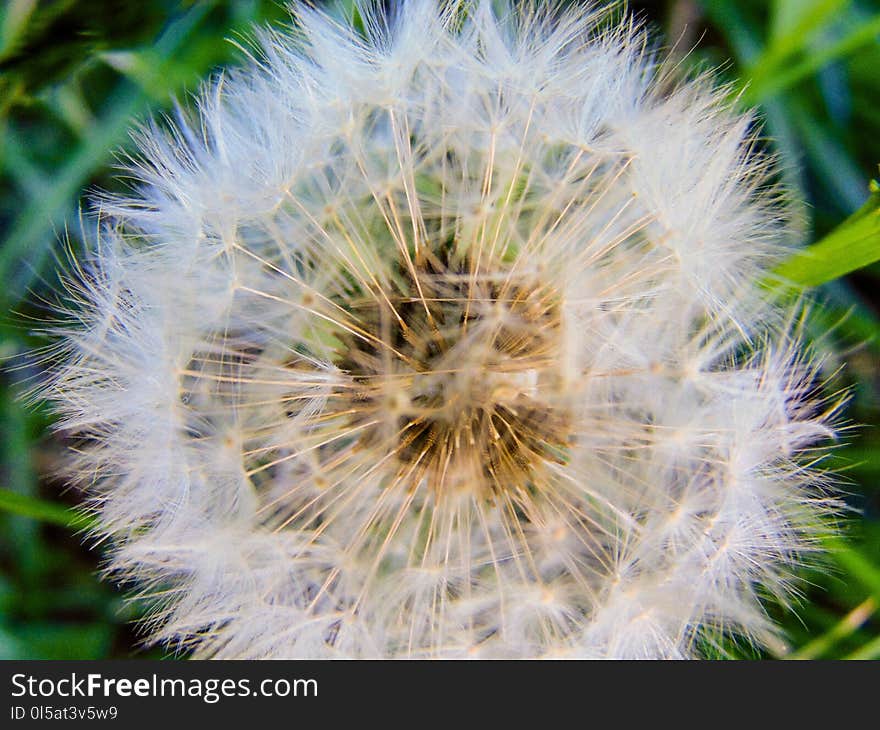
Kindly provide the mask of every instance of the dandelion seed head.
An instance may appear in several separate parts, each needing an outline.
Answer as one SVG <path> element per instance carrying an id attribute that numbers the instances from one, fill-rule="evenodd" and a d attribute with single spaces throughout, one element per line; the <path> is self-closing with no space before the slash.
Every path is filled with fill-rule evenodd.
<path id="1" fill-rule="evenodd" d="M 65 429 L 79 438 L 70 473 L 86 486 L 108 545 L 110 571 L 135 585 L 149 603 L 151 638 L 205 657 L 414 656 L 697 657 L 713 637 L 726 632 L 760 643 L 773 633 L 762 598 L 790 599 L 793 567 L 812 547 L 834 505 L 811 450 L 832 436 L 835 404 L 815 395 L 819 365 L 797 343 L 796 313 L 769 299 L 760 283 L 791 244 L 786 200 L 770 185 L 771 165 L 755 151 L 749 119 L 734 113 L 710 79 L 684 79 L 648 49 L 642 29 L 601 9 L 564 10 L 523 3 L 500 12 L 488 2 L 442 3 L 411 0 L 390 11 L 368 2 L 359 6 L 363 29 L 297 5 L 293 29 L 261 32 L 252 58 L 204 88 L 195 117 L 145 127 L 130 171 L 140 183 L 129 196 L 101 198 L 99 243 L 68 279 L 73 326 L 61 338 L 62 362 L 46 385 Z"/>

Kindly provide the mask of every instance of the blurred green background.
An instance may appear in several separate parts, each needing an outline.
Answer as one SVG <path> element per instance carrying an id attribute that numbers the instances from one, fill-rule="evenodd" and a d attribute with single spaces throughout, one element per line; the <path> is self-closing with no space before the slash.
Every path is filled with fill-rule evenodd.
<path id="1" fill-rule="evenodd" d="M 32 334 L 30 322 L 49 316 L 40 298 L 52 289 L 57 256 L 66 230 L 76 247 L 82 196 L 91 188 L 120 189 L 115 167 L 135 122 L 187 99 L 212 70 L 238 59 L 252 23 L 285 22 L 290 18 L 283 3 L 252 0 L 213 2 L 46 0 L 7 0 L 0 14 L 0 313 L 0 448 L 0 658 L 95 658 L 162 655 L 140 649 L 135 610 L 114 587 L 99 580 L 100 549 L 91 550 L 65 508 L 78 502 L 58 474 L 63 445 L 50 431 L 48 416 L 16 397 L 37 373 L 22 364 L 22 354 L 46 343 Z M 831 465 L 844 476 L 852 511 L 825 567 L 805 574 L 802 601 L 795 611 L 767 608 L 785 628 L 785 637 L 766 657 L 880 658 L 880 320 L 880 264 L 862 265 L 880 257 L 880 192 L 869 199 L 869 183 L 880 161 L 880 0 L 670 0 L 629 4 L 685 66 L 718 68 L 744 108 L 758 108 L 768 145 L 781 159 L 781 177 L 803 203 L 806 242 L 820 241 L 821 256 L 794 277 L 811 284 L 833 279 L 809 290 L 818 303 L 809 334 L 830 351 L 829 368 L 844 366 L 843 383 L 853 390 L 847 420 L 862 426 L 848 434 Z M 731 642 L 726 655 L 754 657 L 755 651 Z"/>

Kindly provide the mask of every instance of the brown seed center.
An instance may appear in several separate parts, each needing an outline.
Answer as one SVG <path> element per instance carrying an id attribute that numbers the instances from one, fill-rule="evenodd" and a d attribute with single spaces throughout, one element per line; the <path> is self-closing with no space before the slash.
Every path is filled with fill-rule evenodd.
<path id="1" fill-rule="evenodd" d="M 454 266 L 445 255 L 398 263 L 391 281 L 346 303 L 359 328 L 374 335 L 368 338 L 344 332 L 335 363 L 356 382 L 357 415 L 352 425 L 369 424 L 361 438 L 363 446 L 393 453 L 392 482 L 414 488 L 425 480 L 432 490 L 473 489 L 491 497 L 502 492 L 538 486 L 549 463 L 563 461 L 569 420 L 560 388 L 559 362 L 562 320 L 558 289 L 518 272 L 511 265 L 487 271 L 467 259 Z"/>

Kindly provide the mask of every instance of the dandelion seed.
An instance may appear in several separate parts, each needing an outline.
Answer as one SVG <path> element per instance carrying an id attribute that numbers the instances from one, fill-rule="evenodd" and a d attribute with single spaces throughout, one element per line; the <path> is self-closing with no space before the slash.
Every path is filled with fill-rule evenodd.
<path id="1" fill-rule="evenodd" d="M 296 31 L 262 32 L 257 58 L 207 87 L 196 119 L 144 130 L 133 172 L 141 184 L 133 196 L 101 200 L 101 243 L 68 283 L 78 325 L 63 336 L 65 358 L 48 387 L 64 428 L 81 438 L 71 470 L 86 485 L 108 542 L 112 570 L 151 600 L 153 638 L 204 657 L 467 656 L 687 657 L 725 631 L 761 643 L 773 634 L 760 599 L 789 597 L 792 567 L 813 545 L 834 502 L 822 496 L 824 477 L 811 463 L 810 449 L 832 435 L 832 408 L 812 395 L 818 365 L 797 349 L 791 312 L 767 300 L 759 283 L 789 245 L 785 202 L 769 185 L 769 164 L 753 151 L 749 120 L 732 112 L 708 79 L 681 80 L 647 51 L 643 32 L 599 9 L 561 10 L 524 4 L 500 13 L 489 2 L 441 3 L 413 1 L 390 11 L 363 5 L 363 34 L 315 10 L 296 7 Z"/>

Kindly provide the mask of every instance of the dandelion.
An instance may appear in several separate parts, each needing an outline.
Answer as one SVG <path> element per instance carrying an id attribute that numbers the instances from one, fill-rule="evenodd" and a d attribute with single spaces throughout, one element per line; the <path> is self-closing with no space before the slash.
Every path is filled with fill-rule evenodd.
<path id="1" fill-rule="evenodd" d="M 769 298 L 761 283 L 793 242 L 786 197 L 771 186 L 772 165 L 755 151 L 751 119 L 735 114 L 709 78 L 686 78 L 648 49 L 643 30 L 606 9 L 411 1 L 389 10 L 364 2 L 355 24 L 297 6 L 293 29 L 262 32 L 249 64 L 212 82 L 200 97 L 197 118 L 148 126 L 129 172 L 138 182 L 129 197 L 102 197 L 99 241 L 68 277 L 71 317 L 48 389 L 65 431 L 78 439 L 69 470 L 86 488 L 108 548 L 109 570 L 149 601 L 151 638 L 202 657 L 698 657 L 724 635 L 765 643 L 774 635 L 761 601 L 791 599 L 793 568 L 813 548 L 832 507 L 813 450 L 831 435 L 834 406 L 817 395 L 817 363 L 796 344 L 798 312 Z"/>

